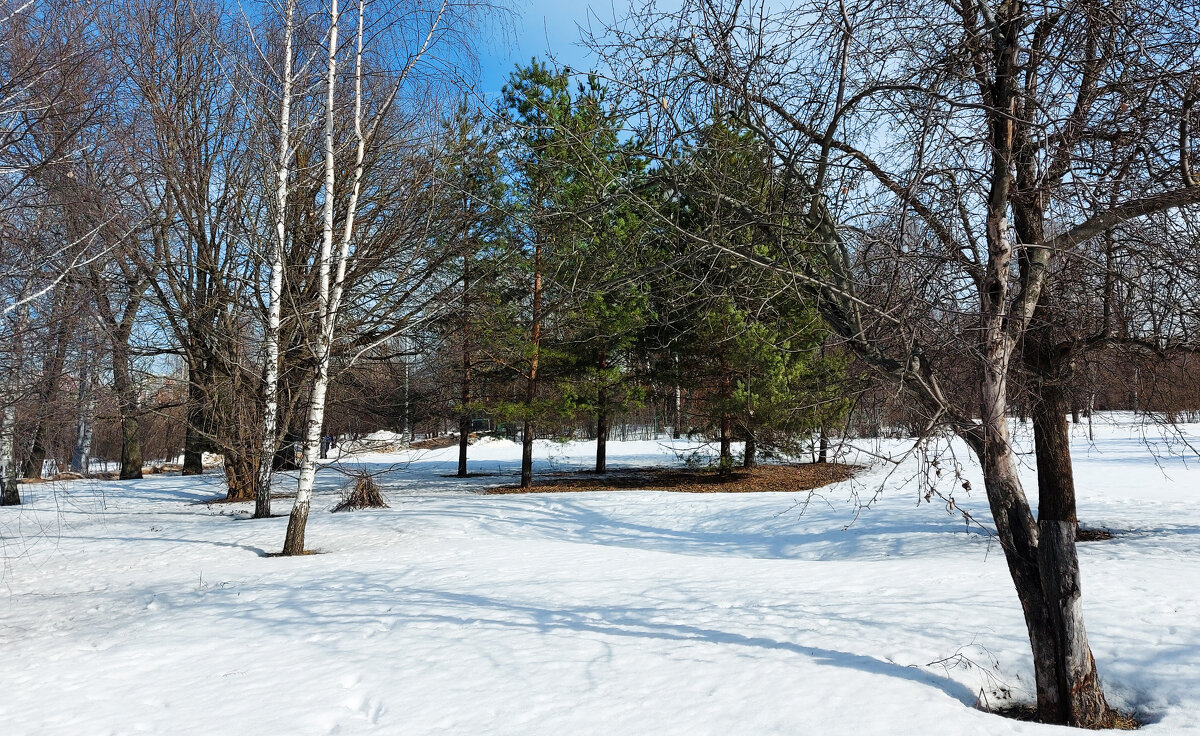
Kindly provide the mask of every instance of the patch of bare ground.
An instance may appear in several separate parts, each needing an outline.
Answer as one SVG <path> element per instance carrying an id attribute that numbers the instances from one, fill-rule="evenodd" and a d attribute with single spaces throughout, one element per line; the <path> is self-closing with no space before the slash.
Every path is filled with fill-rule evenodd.
<path id="1" fill-rule="evenodd" d="M 1102 724 L 1093 730 L 1121 730 L 1128 731 L 1140 729 L 1143 723 L 1133 716 L 1111 708 L 1107 714 Z M 1036 707 L 1030 704 L 1014 704 L 989 710 L 993 714 L 1019 721 L 1034 722 L 1039 722 Z"/>
<path id="2" fill-rule="evenodd" d="M 412 448 L 425 450 L 446 448 L 458 445 L 459 441 L 458 436 L 447 436 L 435 437 L 410 443 Z"/>
<path id="3" fill-rule="evenodd" d="M 1076 542 L 1089 542 L 1110 540 L 1114 538 L 1113 533 L 1105 529 L 1077 527 L 1076 538 Z"/>
<path id="4" fill-rule="evenodd" d="M 589 471 L 562 472 L 541 475 L 535 478 L 535 484 L 528 488 L 510 485 L 499 486 L 486 490 L 486 494 L 500 494 L 634 490 L 655 490 L 691 493 L 742 493 L 806 491 L 851 478 L 861 467 L 837 463 L 812 463 L 814 464 L 761 465 L 751 469 L 735 469 L 731 475 L 723 477 L 714 469 L 644 468 L 614 470 L 601 476 Z"/>

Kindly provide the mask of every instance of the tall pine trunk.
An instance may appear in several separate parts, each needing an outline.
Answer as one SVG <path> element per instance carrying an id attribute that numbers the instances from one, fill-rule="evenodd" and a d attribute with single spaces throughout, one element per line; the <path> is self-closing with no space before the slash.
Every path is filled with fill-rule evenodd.
<path id="1" fill-rule="evenodd" d="M 721 374 L 720 379 L 720 400 L 721 404 L 720 427 L 719 476 L 726 477 L 732 474 L 733 461 L 731 448 L 732 434 L 732 420 L 729 405 L 732 394 L 732 381 L 731 374 L 727 360 L 723 356 L 720 361 Z"/>
<path id="2" fill-rule="evenodd" d="M 472 428 L 470 405 L 472 399 L 471 388 L 472 348 L 470 287 L 471 289 L 470 254 L 463 254 L 463 289 L 462 293 L 463 325 L 463 339 L 462 343 L 460 401 L 458 424 L 459 431 L 457 477 L 465 477 L 469 474 L 467 468 L 469 437 Z"/>
<path id="3" fill-rule="evenodd" d="M 534 276 L 532 295 L 531 351 L 530 368 L 528 375 L 525 408 L 526 414 L 523 425 L 521 474 L 520 488 L 529 488 L 532 484 L 532 462 L 535 427 L 533 416 L 539 365 L 541 333 L 542 282 L 541 263 L 542 245 L 539 237 L 535 239 L 533 270 Z"/>
<path id="4" fill-rule="evenodd" d="M 598 364 L 600 380 L 597 397 L 596 435 L 597 444 L 595 462 L 595 473 L 600 474 L 606 473 L 606 453 L 609 430 L 609 413 L 606 377 L 608 365 L 606 351 L 601 350 Z"/>

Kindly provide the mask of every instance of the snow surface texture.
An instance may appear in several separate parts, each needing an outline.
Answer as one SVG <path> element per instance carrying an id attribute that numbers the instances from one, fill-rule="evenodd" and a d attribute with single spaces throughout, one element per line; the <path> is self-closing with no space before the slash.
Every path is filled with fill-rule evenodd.
<path id="1" fill-rule="evenodd" d="M 963 469 L 976 490 L 964 492 L 947 456 L 933 469 L 912 455 L 897 467 L 878 460 L 856 480 L 808 494 L 691 495 L 643 491 L 487 496 L 475 492 L 508 477 L 450 478 L 456 448 L 413 454 L 372 454 L 337 462 L 378 471 L 391 509 L 329 515 L 348 479 L 330 467 L 321 471 L 307 539 L 323 555 L 268 559 L 281 546 L 287 519 L 247 520 L 249 505 L 204 505 L 223 491 L 220 475 L 24 486 L 27 506 L 0 509 L 3 565 L 0 593 L 0 734 L 29 734 L 620 734 L 1055 734 L 1057 728 L 1002 719 L 971 707 L 980 699 L 1031 698 L 1031 659 L 1018 605 L 997 544 L 937 498 L 923 504 L 922 470 L 943 472 L 940 488 L 986 526 L 990 524 L 977 468 Z M 1112 703 L 1148 719 L 1147 734 L 1200 733 L 1200 473 L 1196 461 L 1168 455 L 1169 434 L 1124 419 L 1098 426 L 1094 445 L 1078 430 L 1074 449 L 1084 525 L 1111 529 L 1115 539 L 1080 545 L 1088 632 Z M 612 442 L 608 460 L 613 467 L 678 462 L 669 442 Z M 495 440 L 472 447 L 471 472 L 514 472 L 520 447 Z M 588 466 L 593 445 L 537 443 L 537 470 Z M 899 442 L 866 446 L 872 452 L 902 452 Z M 855 498 L 864 501 L 883 493 L 855 519 Z M 294 478 L 280 477 L 279 490 L 294 488 Z"/>

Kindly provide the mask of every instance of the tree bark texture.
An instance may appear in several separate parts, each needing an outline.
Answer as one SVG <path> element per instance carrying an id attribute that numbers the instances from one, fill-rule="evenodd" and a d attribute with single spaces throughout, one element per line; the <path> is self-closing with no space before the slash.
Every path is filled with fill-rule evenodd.
<path id="1" fill-rule="evenodd" d="M 16 409 L 14 400 L 9 395 L 3 398 L 8 402 L 0 415 L 0 506 L 20 505 L 21 501 L 18 484 L 18 476 L 15 459 Z"/>
<path id="2" fill-rule="evenodd" d="M 729 408 L 729 404 L 732 394 L 732 379 L 728 363 L 723 356 L 720 361 L 720 399 L 721 403 L 719 447 L 719 475 L 724 477 L 732 474 L 733 461 L 731 448 L 732 434 L 732 420 Z"/>
<path id="3" fill-rule="evenodd" d="M 472 427 L 470 405 L 472 400 L 471 385 L 472 377 L 471 373 L 472 363 L 471 304 L 470 295 L 471 283 L 470 254 L 463 256 L 463 289 L 462 293 L 463 323 L 463 334 L 461 364 L 460 408 L 458 420 L 459 430 L 457 477 L 464 477 L 468 475 L 468 455 L 469 437 Z"/>
<path id="4" fill-rule="evenodd" d="M 540 238 L 535 238 L 533 272 L 531 340 L 531 354 L 526 396 L 526 416 L 523 427 L 521 476 L 520 487 L 527 488 L 532 485 L 532 461 L 535 424 L 532 415 L 535 399 L 539 365 L 542 322 L 542 280 L 541 265 L 542 246 Z"/>
<path id="5" fill-rule="evenodd" d="M 182 470 L 183 475 L 199 475 L 203 473 L 203 454 L 211 445 L 211 411 L 207 404 L 209 400 L 209 370 L 202 364 L 197 363 L 189 366 L 189 380 L 186 410 L 187 425 L 185 431 L 184 459 Z"/>
<path id="6" fill-rule="evenodd" d="M 50 422 L 54 407 L 57 403 L 68 349 L 72 335 L 75 320 L 67 318 L 64 312 L 67 307 L 57 305 L 52 313 L 58 317 L 54 327 L 54 347 L 44 367 L 43 375 L 38 389 L 35 427 L 30 452 L 25 462 L 23 474 L 26 479 L 41 479 L 48 452 L 45 445 L 50 428 Z M 64 301 L 71 297 L 65 293 L 59 298 Z"/>
<path id="7" fill-rule="evenodd" d="M 752 432 L 747 432 L 746 436 L 743 459 L 743 468 L 748 469 L 754 468 L 757 464 L 757 460 L 756 456 L 757 452 L 756 442 Z"/>
<path id="8" fill-rule="evenodd" d="M 117 395 L 122 434 L 120 479 L 141 479 L 143 460 L 140 444 L 140 427 L 137 389 L 131 378 L 128 344 L 125 340 L 114 339 L 111 346 L 113 367 L 114 391 Z"/>
<path id="9" fill-rule="evenodd" d="M 609 430 L 609 412 L 606 379 L 607 365 L 607 355 L 606 351 L 601 351 L 599 361 L 600 384 L 597 395 L 596 437 L 597 444 L 595 462 L 595 473 L 600 474 L 606 473 L 606 453 Z"/>

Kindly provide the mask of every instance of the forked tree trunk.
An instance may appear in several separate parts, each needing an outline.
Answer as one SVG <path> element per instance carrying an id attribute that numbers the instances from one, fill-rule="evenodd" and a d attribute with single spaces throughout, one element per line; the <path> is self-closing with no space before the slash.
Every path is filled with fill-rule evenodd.
<path id="1" fill-rule="evenodd" d="M 290 515 L 282 555 L 304 554 L 305 531 L 314 486 L 320 440 L 324 427 L 324 416 L 337 318 L 344 290 L 347 268 L 364 168 L 366 137 L 363 127 L 363 57 L 365 0 L 358 1 L 355 66 L 355 89 L 353 119 L 356 142 L 356 160 L 341 238 L 335 254 L 334 241 L 335 179 L 334 132 L 338 6 L 337 0 L 331 0 L 329 19 L 327 88 L 325 119 L 323 234 L 319 266 L 319 322 L 314 354 L 317 366 L 307 419 L 300 476 L 297 486 L 297 497 Z"/>
<path id="2" fill-rule="evenodd" d="M 1038 715 L 1043 722 L 1095 727 L 1101 725 L 1108 711 L 1083 626 L 1077 561 L 1074 548 L 1073 487 L 1070 491 L 1070 514 L 1063 507 L 1062 467 L 1039 466 L 1039 484 L 1049 482 L 1042 492 L 1057 500 L 1046 502 L 1044 524 L 1035 521 L 1019 477 L 1006 415 L 1007 375 L 1012 346 L 1006 339 L 993 332 L 983 368 L 981 438 L 976 448 L 982 461 L 986 491 L 997 532 L 1024 615 L 1033 656 Z M 1056 445 L 1055 454 L 1061 461 L 1064 448 L 1070 470 L 1064 402 L 1051 436 L 1042 439 Z"/>

